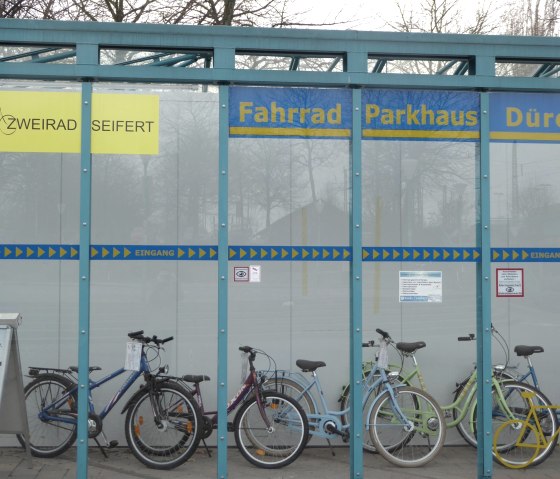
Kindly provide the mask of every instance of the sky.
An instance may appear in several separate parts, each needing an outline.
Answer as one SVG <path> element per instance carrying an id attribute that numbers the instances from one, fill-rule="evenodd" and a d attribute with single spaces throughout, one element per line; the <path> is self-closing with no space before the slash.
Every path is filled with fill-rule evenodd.
<path id="1" fill-rule="evenodd" d="M 318 23 L 339 22 L 346 22 L 335 25 L 324 27 L 330 29 L 374 30 L 385 31 L 392 30 L 388 23 L 398 18 L 397 0 L 372 0 L 367 1 L 361 0 L 295 0 L 294 5 L 298 11 L 307 11 L 306 16 L 310 21 Z M 466 24 L 474 20 L 474 15 L 479 4 L 492 6 L 495 20 L 499 20 L 499 13 L 510 0 L 456 0 L 462 16 Z M 420 0 L 398 0 L 401 5 L 418 7 Z M 454 0 L 448 0 L 449 5 Z"/>

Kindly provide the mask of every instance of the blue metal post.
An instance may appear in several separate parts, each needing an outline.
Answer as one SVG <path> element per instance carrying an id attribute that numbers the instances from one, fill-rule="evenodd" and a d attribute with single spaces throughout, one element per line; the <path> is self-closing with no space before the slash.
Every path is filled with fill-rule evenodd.
<path id="1" fill-rule="evenodd" d="M 88 421 L 89 365 L 90 299 L 90 256 L 91 224 L 91 124 L 92 82 L 82 82 L 81 111 L 81 163 L 80 186 L 80 239 L 79 280 L 79 337 L 78 364 L 79 368 L 78 379 L 79 386 L 78 399 L 78 427 L 77 464 L 76 475 L 77 479 L 87 479 L 88 467 Z"/>
<path id="2" fill-rule="evenodd" d="M 481 250 L 481 261 L 477 265 L 477 367 L 478 371 L 477 410 L 477 424 L 483 426 L 477 428 L 477 470 L 479 479 L 492 477 L 492 442 L 491 393 L 492 387 L 491 378 L 492 374 L 491 355 L 491 257 L 490 230 L 490 176 L 489 159 L 490 155 L 489 146 L 489 93 L 481 93 L 480 98 L 480 134 L 479 201 L 480 217 L 478 227 L 478 246 Z"/>
<path id="3" fill-rule="evenodd" d="M 363 478 L 362 423 L 362 396 L 360 387 L 362 376 L 362 263 L 362 204 L 361 173 L 362 169 L 361 150 L 362 135 L 361 114 L 361 88 L 352 90 L 352 108 L 353 112 L 351 150 L 351 207 L 350 211 L 351 239 L 352 257 L 350 275 L 351 296 L 350 333 L 350 376 L 352 380 L 352 385 L 350 389 L 351 419 L 351 433 L 350 450 L 351 462 L 350 479 L 359 479 Z"/>
<path id="4" fill-rule="evenodd" d="M 218 249 L 218 363 L 218 389 L 217 393 L 218 407 L 218 479 L 227 479 L 227 444 L 228 440 L 227 427 L 227 388 L 228 318 L 228 153 L 229 105 L 229 87 L 220 85 L 219 92 L 219 206 L 218 218 L 219 222 Z"/>

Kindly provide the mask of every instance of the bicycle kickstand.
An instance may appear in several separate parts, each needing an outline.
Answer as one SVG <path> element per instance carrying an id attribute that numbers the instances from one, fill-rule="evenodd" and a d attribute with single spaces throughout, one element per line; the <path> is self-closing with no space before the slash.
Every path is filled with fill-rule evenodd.
<path id="1" fill-rule="evenodd" d="M 212 457 L 211 451 L 210 450 L 206 443 L 205 439 L 201 439 L 202 442 L 204 446 L 209 457 Z"/>

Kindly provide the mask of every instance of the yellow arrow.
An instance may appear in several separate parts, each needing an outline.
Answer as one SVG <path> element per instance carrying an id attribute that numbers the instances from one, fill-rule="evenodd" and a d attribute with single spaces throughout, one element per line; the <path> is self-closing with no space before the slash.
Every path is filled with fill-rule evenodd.
<path id="1" fill-rule="evenodd" d="M 195 256 L 196 254 L 196 252 L 191 248 L 189 248 L 188 251 L 188 257 L 191 258 Z"/>
<path id="2" fill-rule="evenodd" d="M 44 255 L 45 251 L 43 248 L 39 247 L 38 248 L 38 257 L 42 257 L 40 256 Z"/>
<path id="3" fill-rule="evenodd" d="M 343 252 L 343 258 L 345 259 L 350 256 L 350 251 L 346 249 L 344 249 Z"/>
<path id="4" fill-rule="evenodd" d="M 229 258 L 233 258 L 231 257 L 235 256 L 236 252 L 234 248 L 230 248 L 229 251 Z"/>
<path id="5" fill-rule="evenodd" d="M 439 258 L 440 254 L 437 250 L 434 250 L 433 253 L 433 258 L 435 259 Z"/>
<path id="6" fill-rule="evenodd" d="M 456 260 L 460 255 L 460 253 L 455 250 L 453 250 L 453 259 Z"/>
<path id="7" fill-rule="evenodd" d="M 217 252 L 214 248 L 210 248 L 210 257 L 213 258 L 217 253 Z"/>
<path id="8" fill-rule="evenodd" d="M 395 259 L 399 257 L 400 255 L 399 251 L 397 250 L 393 250 L 393 259 Z"/>
<path id="9" fill-rule="evenodd" d="M 528 259 L 526 258 L 530 255 L 524 251 L 522 251 L 522 258 L 523 260 Z"/>
<path id="10" fill-rule="evenodd" d="M 425 259 L 429 258 L 430 254 L 431 253 L 427 250 L 423 250 L 423 259 Z"/>
<path id="11" fill-rule="evenodd" d="M 306 249 L 302 249 L 302 258 L 305 259 L 309 254 L 308 250 Z"/>
<path id="12" fill-rule="evenodd" d="M 199 248 L 199 258 L 201 258 L 205 256 L 206 255 L 206 251 L 202 248 Z"/>
<path id="13" fill-rule="evenodd" d="M 379 258 L 380 253 L 376 250 L 373 250 L 373 259 L 377 259 L 378 256 Z"/>
<path id="14" fill-rule="evenodd" d="M 78 250 L 75 248 L 71 248 L 71 256 L 72 258 L 78 254 Z"/>
<path id="15" fill-rule="evenodd" d="M 67 252 L 66 248 L 60 247 L 60 256 L 61 258 L 65 256 Z"/>
<path id="16" fill-rule="evenodd" d="M 339 255 L 340 257 L 340 252 L 339 254 L 338 250 L 334 249 L 333 252 L 333 259 L 336 259 Z"/>
<path id="17" fill-rule="evenodd" d="M 105 248 L 102 248 L 102 257 L 105 258 L 108 254 L 109 256 L 109 251 Z"/>
<path id="18" fill-rule="evenodd" d="M 299 254 L 298 250 L 296 248 L 292 248 L 292 258 L 296 258 Z"/>
<path id="19" fill-rule="evenodd" d="M 114 258 L 120 255 L 120 251 L 116 248 L 113 248 L 113 258 Z"/>
<path id="20" fill-rule="evenodd" d="M 283 248 L 282 247 L 281 254 L 282 252 L 281 257 L 284 258 L 289 255 L 288 251 L 287 251 Z"/>
<path id="21" fill-rule="evenodd" d="M 407 259 L 410 255 L 410 253 L 406 250 L 404 250 L 403 253 L 403 259 Z"/>
<path id="22" fill-rule="evenodd" d="M 275 249 L 271 249 L 271 258 L 275 259 L 274 258 L 278 255 L 278 253 Z"/>
<path id="23" fill-rule="evenodd" d="M 473 259 L 477 260 L 476 259 L 480 256 L 480 253 L 479 252 L 475 250 L 474 252 L 473 250 Z"/>
<path id="24" fill-rule="evenodd" d="M 55 255 L 56 253 L 57 252 L 53 249 L 55 248 L 49 247 L 49 257 L 51 257 Z M 17 254 L 17 250 L 16 248 L 16 252 Z"/>
<path id="25" fill-rule="evenodd" d="M 368 258 L 369 254 L 369 252 L 365 249 L 363 249 L 362 252 L 362 259 L 364 259 Z"/>
<path id="26" fill-rule="evenodd" d="M 514 252 L 513 250 L 512 255 L 513 260 L 516 260 L 519 256 L 519 255 L 515 250 Z"/>
<path id="27" fill-rule="evenodd" d="M 469 258 L 470 254 L 468 250 L 464 250 L 463 253 L 463 259 L 465 260 Z"/>
<path id="28" fill-rule="evenodd" d="M 16 253 L 16 257 L 19 257 L 23 252 L 23 250 L 18 247 L 17 246 L 15 251 Z"/>
<path id="29" fill-rule="evenodd" d="M 418 251 L 414 250 L 413 251 L 413 259 L 417 259 L 419 257 L 420 253 Z"/>
<path id="30" fill-rule="evenodd" d="M 312 252 L 312 258 L 315 259 L 318 255 L 319 257 L 319 252 L 317 250 L 313 249 Z"/>
<path id="31" fill-rule="evenodd" d="M 129 255 L 130 257 L 131 252 L 128 248 L 124 248 L 124 256 L 126 259 Z M 181 251 L 180 249 L 179 251 Z"/>
<path id="32" fill-rule="evenodd" d="M 32 255 L 34 251 L 29 247 L 28 246 L 26 250 L 27 254 L 27 258 L 28 257 Z"/>
<path id="33" fill-rule="evenodd" d="M 247 255 L 247 253 L 244 249 L 240 249 L 240 258 L 242 258 Z"/>
<path id="34" fill-rule="evenodd" d="M 250 258 L 254 258 L 257 254 L 257 251 L 252 248 L 250 248 Z"/>
<path id="35" fill-rule="evenodd" d="M 4 256 L 8 256 L 11 255 L 11 250 L 9 248 L 5 247 L 4 250 Z"/>
<path id="36" fill-rule="evenodd" d="M 178 248 L 178 258 L 182 258 L 183 257 L 185 253 L 183 249 L 182 248 Z M 125 250 L 125 258 L 126 256 L 126 248 Z"/>
<path id="37" fill-rule="evenodd" d="M 507 260 L 505 259 L 509 258 L 509 253 L 506 251 L 504 251 L 502 252 L 503 256 L 503 260 Z"/>
<path id="38" fill-rule="evenodd" d="M 96 256 L 97 256 L 98 252 L 97 248 L 91 247 L 91 256 L 92 258 Z"/>
<path id="39" fill-rule="evenodd" d="M 383 259 L 385 259 L 391 254 L 388 251 L 384 250 L 383 251 Z"/>
<path id="40" fill-rule="evenodd" d="M 447 250 L 443 250 L 443 257 L 445 261 L 450 255 L 448 251 Z"/>
<path id="41" fill-rule="evenodd" d="M 323 250 L 323 256 L 322 254 L 323 259 L 327 258 L 329 255 L 329 254 L 328 250 L 324 249 Z"/>
<path id="42" fill-rule="evenodd" d="M 266 249 L 262 248 L 261 249 L 261 258 L 265 258 L 266 257 L 268 253 Z"/>
<path id="43" fill-rule="evenodd" d="M 495 260 L 499 257 L 499 253 L 497 251 L 493 251 L 493 260 Z"/>

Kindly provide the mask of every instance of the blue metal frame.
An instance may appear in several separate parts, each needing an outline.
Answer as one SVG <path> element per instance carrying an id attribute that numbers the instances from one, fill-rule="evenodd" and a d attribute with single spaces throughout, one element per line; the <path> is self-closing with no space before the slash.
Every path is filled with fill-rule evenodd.
<path id="1" fill-rule="evenodd" d="M 490 432 L 490 272 L 491 268 L 490 229 L 488 91 L 521 91 L 560 92 L 559 79 L 551 77 L 560 69 L 559 38 L 340 31 L 318 31 L 246 28 L 33 21 L 2 19 L 0 23 L 0 45 L 21 47 L 25 52 L 0 57 L 0 79 L 63 80 L 82 82 L 82 137 L 80 207 L 79 364 L 78 479 L 87 478 L 87 412 L 89 354 L 90 260 L 91 232 L 91 137 L 89 128 L 93 81 L 220 85 L 219 149 L 218 342 L 218 478 L 227 477 L 227 424 L 226 420 L 228 321 L 228 84 L 333 87 L 353 88 L 353 134 L 351 142 L 352 181 L 351 226 L 351 270 L 350 361 L 353 384 L 361 377 L 362 282 L 361 189 L 361 167 L 360 102 L 361 88 L 391 88 L 467 90 L 481 91 L 482 112 L 480 150 L 480 220 L 477 245 L 482 256 L 477 268 L 478 292 L 477 302 L 478 310 L 477 322 L 479 377 L 479 419 L 484 427 L 479 429 L 478 476 L 491 477 Z M 268 71 L 235 68 L 239 55 L 290 57 L 292 61 L 286 71 Z M 443 63 L 437 74 L 406 74 L 386 73 L 388 63 L 401 59 L 438 61 Z M 102 63 L 102 51 L 125 50 L 151 52 L 153 61 L 141 65 L 136 61 L 110 65 Z M 357 413 L 352 420 L 351 456 L 351 478 L 363 476 L 360 432 L 362 419 Z M 501 62 L 540 64 L 533 77 L 498 77 L 495 66 Z M 323 58 L 327 66 L 322 72 L 300 71 L 301 58 Z M 352 393 L 351 405 L 359 408 L 358 396 Z M 203 61 L 204 68 L 189 67 L 199 60 Z"/>

